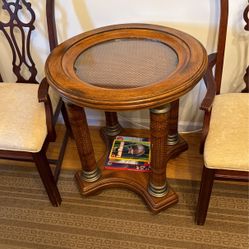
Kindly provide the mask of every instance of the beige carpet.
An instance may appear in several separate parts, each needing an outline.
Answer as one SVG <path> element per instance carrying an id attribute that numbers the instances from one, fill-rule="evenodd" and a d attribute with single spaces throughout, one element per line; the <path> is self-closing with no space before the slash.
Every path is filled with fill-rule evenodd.
<path id="1" fill-rule="evenodd" d="M 223 248 L 249 248 L 249 216 L 248 187 L 229 184 L 215 184 L 208 214 L 208 218 L 204 227 L 194 225 L 194 212 L 199 186 L 198 182 L 178 180 L 170 180 L 171 185 L 179 194 L 179 203 L 157 215 L 153 215 L 147 209 L 140 197 L 128 191 L 117 189 L 107 190 L 94 197 L 82 198 L 79 193 L 74 183 L 72 171 L 63 171 L 58 183 L 63 199 L 62 207 L 57 208 L 51 207 L 35 169 L 29 168 L 0 166 L 0 249 L 8 249 L 41 248 L 47 249 L 70 248 L 99 248 L 103 249 L 108 248 L 116 249 L 120 248 L 153 249 L 166 248 L 171 249 L 182 248 L 199 249 L 212 248 L 216 249 Z"/>

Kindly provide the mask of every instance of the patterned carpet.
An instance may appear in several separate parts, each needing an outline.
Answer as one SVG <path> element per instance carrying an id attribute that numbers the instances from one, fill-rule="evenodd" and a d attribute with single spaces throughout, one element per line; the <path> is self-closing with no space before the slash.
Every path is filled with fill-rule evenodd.
<path id="1" fill-rule="evenodd" d="M 107 190 L 94 197 L 82 198 L 75 185 L 73 178 L 73 172 L 69 171 L 62 172 L 59 182 L 59 186 L 63 199 L 62 207 L 56 208 L 51 206 L 44 191 L 36 170 L 32 168 L 0 166 L 0 249 L 22 249 L 26 248 L 45 249 L 73 248 L 130 249 L 162 249 L 166 248 L 171 249 L 181 248 L 198 249 L 213 248 L 217 249 L 222 248 L 249 248 L 249 215 L 248 186 L 216 183 L 214 187 L 207 220 L 205 226 L 197 226 L 194 222 L 194 212 L 199 186 L 198 182 L 171 179 L 170 183 L 179 195 L 179 203 L 157 215 L 150 214 L 140 197 L 129 191 L 117 189 Z"/>

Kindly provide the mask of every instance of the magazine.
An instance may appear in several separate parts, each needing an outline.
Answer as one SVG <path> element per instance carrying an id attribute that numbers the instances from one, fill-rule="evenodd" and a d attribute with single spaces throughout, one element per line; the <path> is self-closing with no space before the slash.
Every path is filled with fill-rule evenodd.
<path id="1" fill-rule="evenodd" d="M 112 162 L 114 161 L 107 160 L 104 167 L 106 169 L 110 169 L 125 170 L 138 171 L 142 172 L 146 172 L 151 171 L 150 164 L 148 163 L 141 162 L 137 162 L 125 161 L 121 160 L 117 162 Z"/>
<path id="2" fill-rule="evenodd" d="M 113 143 L 113 145 L 110 152 L 109 159 L 120 160 L 128 160 L 144 162 L 149 162 L 150 160 L 150 144 L 149 142 L 139 141 L 132 141 L 115 139 Z"/>
<path id="3" fill-rule="evenodd" d="M 117 136 L 113 142 L 109 155 L 105 163 L 105 168 L 107 169 L 130 170 L 146 172 L 146 171 L 150 171 L 150 142 L 148 138 L 129 137 L 125 136 Z"/>

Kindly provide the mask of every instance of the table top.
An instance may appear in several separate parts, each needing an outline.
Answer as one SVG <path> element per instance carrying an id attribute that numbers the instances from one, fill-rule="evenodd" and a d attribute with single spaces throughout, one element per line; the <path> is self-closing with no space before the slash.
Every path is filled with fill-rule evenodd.
<path id="1" fill-rule="evenodd" d="M 45 69 L 47 78 L 50 85 L 56 89 L 65 101 L 84 107 L 88 107 L 110 111 L 129 110 L 147 108 L 153 108 L 175 100 L 193 88 L 198 82 L 203 75 L 207 65 L 207 57 L 206 52 L 202 45 L 193 37 L 183 32 L 173 29 L 157 25 L 141 24 L 123 24 L 108 26 L 78 35 L 64 42 L 54 49 L 47 60 Z"/>
<path id="2" fill-rule="evenodd" d="M 132 38 L 126 38 L 111 40 L 92 46 L 79 55 L 75 62 L 74 66 L 76 71 L 76 73 L 81 80 L 95 86 L 113 89 L 123 89 L 140 87 L 152 84 L 152 83 L 160 81 L 164 79 L 175 70 L 178 63 L 178 59 L 177 55 L 173 49 L 165 44 L 160 42 L 146 39 Z"/>

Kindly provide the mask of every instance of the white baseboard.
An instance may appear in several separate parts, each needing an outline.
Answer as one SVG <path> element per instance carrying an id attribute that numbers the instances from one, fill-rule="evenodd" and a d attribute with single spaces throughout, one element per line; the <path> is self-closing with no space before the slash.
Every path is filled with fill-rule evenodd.
<path id="1" fill-rule="evenodd" d="M 119 120 L 120 124 L 124 127 L 138 129 L 149 129 L 150 125 L 149 123 L 149 119 L 128 118 L 122 116 L 119 116 Z M 200 122 L 193 122 L 179 121 L 178 128 L 179 132 L 191 132 L 200 130 L 202 127 L 202 123 Z M 90 126 L 95 126 L 100 127 L 105 125 L 105 119 L 104 117 L 102 118 L 92 116 L 87 118 L 89 127 Z"/>
<path id="2" fill-rule="evenodd" d="M 128 117 L 128 119 L 125 115 L 119 114 L 118 115 L 119 121 L 122 126 L 124 127 L 138 129 L 149 129 L 150 125 L 149 122 L 149 118 L 144 118 Z M 203 127 L 201 122 L 192 122 L 182 121 L 180 120 L 178 124 L 178 128 L 179 132 L 191 132 L 199 130 Z M 105 116 L 104 114 L 96 115 L 88 115 L 87 113 L 87 117 L 88 125 L 90 126 L 101 127 L 105 126 Z M 58 119 L 58 123 L 63 123 L 63 119 L 61 115 L 60 115 Z"/>

